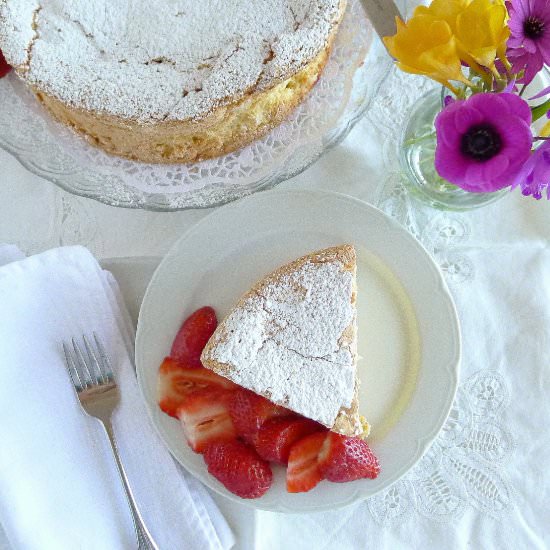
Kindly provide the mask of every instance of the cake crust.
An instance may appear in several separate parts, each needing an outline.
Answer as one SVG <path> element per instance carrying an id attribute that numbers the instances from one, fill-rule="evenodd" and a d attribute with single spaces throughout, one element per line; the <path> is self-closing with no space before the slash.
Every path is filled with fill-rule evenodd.
<path id="1" fill-rule="evenodd" d="M 162 121 L 150 123 L 128 120 L 104 113 L 96 113 L 69 106 L 35 86 L 30 86 L 37 98 L 58 121 L 67 125 L 81 135 L 92 145 L 100 148 L 110 154 L 141 162 L 165 164 L 198 162 L 230 153 L 260 138 L 287 118 L 304 99 L 321 75 L 329 55 L 330 46 L 297 74 L 268 90 L 250 94 L 232 104 L 220 107 L 201 120 L 177 121 Z"/>
<path id="2" fill-rule="evenodd" d="M 326 426 L 336 432 L 350 436 L 362 436 L 364 431 L 358 410 L 358 395 L 359 381 L 355 373 L 357 354 L 357 334 L 355 308 L 356 298 L 356 287 L 355 283 L 356 267 L 356 255 L 354 247 L 350 245 L 341 245 L 309 254 L 281 267 L 254 285 L 248 292 L 244 294 L 226 318 L 230 318 L 233 312 L 246 308 L 248 303 L 258 297 L 265 297 L 267 289 L 292 274 L 297 272 L 306 264 L 338 264 L 342 270 L 351 274 L 352 282 L 350 304 L 353 309 L 353 316 L 350 323 L 340 332 L 338 343 L 340 347 L 350 352 L 354 371 L 354 378 L 352 388 L 352 394 L 348 406 L 341 406 L 332 424 Z M 220 325 L 207 344 L 200 359 L 206 367 L 221 375 L 239 383 L 239 379 L 235 379 L 234 366 L 218 359 L 217 349 L 224 344 L 230 336 L 229 332 L 231 328 L 226 326 L 225 320 Z M 282 406 L 289 406 L 289 401 L 278 399 L 269 391 L 256 391 L 261 395 Z"/>

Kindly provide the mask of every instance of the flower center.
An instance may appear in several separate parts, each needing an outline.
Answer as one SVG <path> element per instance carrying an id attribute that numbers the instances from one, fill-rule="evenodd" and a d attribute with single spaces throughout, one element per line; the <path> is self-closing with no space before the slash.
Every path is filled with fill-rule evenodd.
<path id="1" fill-rule="evenodd" d="M 535 16 L 530 16 L 524 21 L 523 26 L 523 30 L 526 37 L 533 39 L 537 39 L 541 37 L 544 31 L 545 26 L 544 22 Z"/>
<path id="2" fill-rule="evenodd" d="M 502 147 L 502 141 L 498 133 L 495 128 L 488 124 L 481 124 L 470 127 L 462 137 L 461 142 L 461 151 L 464 155 L 479 161 L 486 161 L 498 154 Z"/>

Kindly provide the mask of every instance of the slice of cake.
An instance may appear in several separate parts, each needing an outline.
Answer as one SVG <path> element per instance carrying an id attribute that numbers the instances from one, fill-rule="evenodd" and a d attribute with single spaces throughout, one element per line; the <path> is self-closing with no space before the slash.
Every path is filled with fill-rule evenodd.
<path id="1" fill-rule="evenodd" d="M 344 435 L 366 435 L 358 414 L 356 360 L 356 254 L 353 245 L 343 245 L 311 253 L 281 267 L 260 281 L 244 295 L 211 337 L 201 356 L 204 366 L 246 388 Z"/>

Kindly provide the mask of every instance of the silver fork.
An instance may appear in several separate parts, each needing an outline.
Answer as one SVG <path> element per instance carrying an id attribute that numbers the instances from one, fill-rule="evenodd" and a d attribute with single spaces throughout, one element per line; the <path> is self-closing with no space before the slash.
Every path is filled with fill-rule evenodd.
<path id="1" fill-rule="evenodd" d="M 112 428 L 111 417 L 119 402 L 119 393 L 109 358 L 97 334 L 93 332 L 93 344 L 84 334 L 82 338 L 83 347 L 73 337 L 71 343 L 64 342 L 63 346 L 67 367 L 81 405 L 85 413 L 100 420 L 110 441 L 118 470 L 125 489 L 127 499 L 131 512 L 139 549 L 158 549 L 145 525 L 137 508 L 124 468 L 120 459 Z"/>

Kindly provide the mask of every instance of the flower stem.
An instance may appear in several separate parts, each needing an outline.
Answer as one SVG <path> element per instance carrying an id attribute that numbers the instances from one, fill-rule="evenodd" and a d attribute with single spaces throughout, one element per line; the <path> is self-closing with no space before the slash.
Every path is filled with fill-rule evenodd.
<path id="1" fill-rule="evenodd" d="M 436 134 L 434 130 L 424 135 L 409 139 L 405 141 L 405 145 L 408 146 L 413 145 L 427 141 L 431 139 L 435 139 Z"/>
<path id="2" fill-rule="evenodd" d="M 523 84 L 522 88 L 520 90 L 518 95 L 521 97 L 522 97 L 526 89 L 527 85 L 528 84 Z"/>
<path id="3" fill-rule="evenodd" d="M 458 88 L 455 87 L 447 81 L 446 86 L 455 96 L 458 96 L 459 94 L 460 93 Z"/>
<path id="4" fill-rule="evenodd" d="M 502 79 L 502 78 L 499 72 L 494 63 L 493 64 L 490 68 L 489 66 L 489 68 L 496 81 L 498 81 Z"/>

